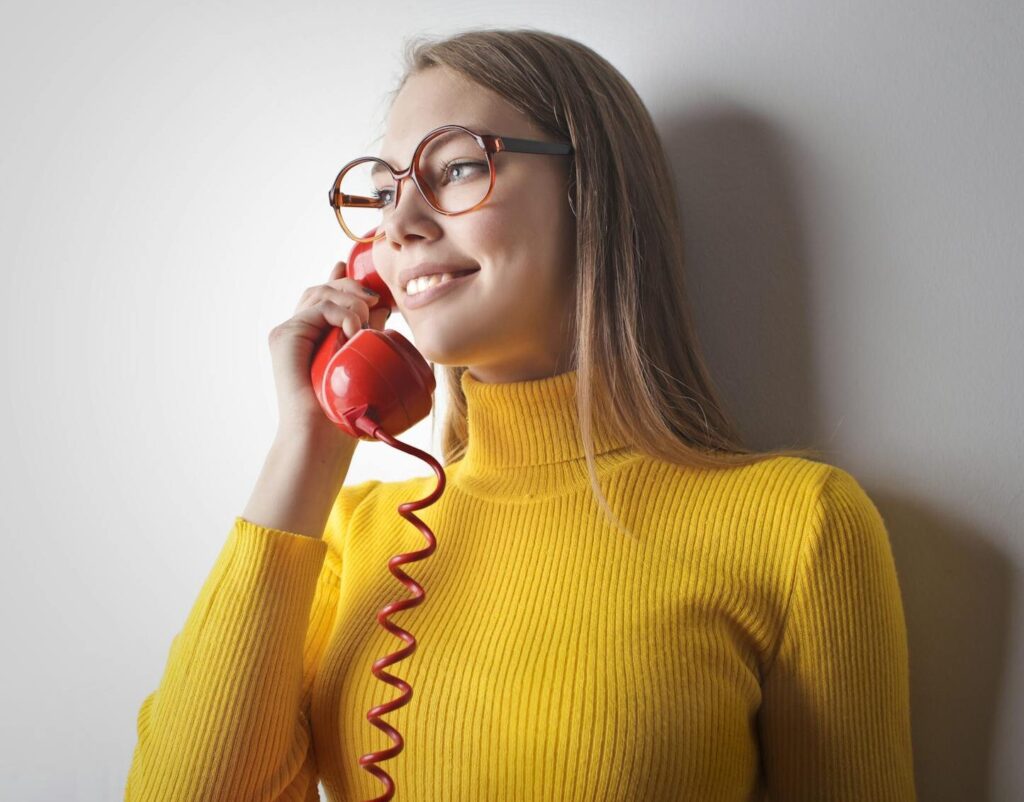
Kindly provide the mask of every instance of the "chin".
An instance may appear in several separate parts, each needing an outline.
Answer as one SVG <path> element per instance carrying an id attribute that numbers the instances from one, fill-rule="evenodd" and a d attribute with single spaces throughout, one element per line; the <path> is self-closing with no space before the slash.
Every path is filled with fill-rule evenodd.
<path id="1" fill-rule="evenodd" d="M 416 348 L 426 361 L 452 367 L 470 364 L 477 358 L 479 349 L 474 347 L 472 338 L 468 337 L 464 329 L 457 325 L 456 320 L 447 325 L 443 324 L 435 326 L 428 323 L 413 331 L 413 341 Z"/>

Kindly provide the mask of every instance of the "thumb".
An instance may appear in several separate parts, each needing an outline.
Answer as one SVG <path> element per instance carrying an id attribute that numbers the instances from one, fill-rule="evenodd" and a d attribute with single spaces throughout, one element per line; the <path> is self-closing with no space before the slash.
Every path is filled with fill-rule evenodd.
<path id="1" fill-rule="evenodd" d="M 387 321 L 391 314 L 391 308 L 387 305 L 380 308 L 370 307 L 369 321 L 370 327 L 379 330 L 383 330 Z"/>

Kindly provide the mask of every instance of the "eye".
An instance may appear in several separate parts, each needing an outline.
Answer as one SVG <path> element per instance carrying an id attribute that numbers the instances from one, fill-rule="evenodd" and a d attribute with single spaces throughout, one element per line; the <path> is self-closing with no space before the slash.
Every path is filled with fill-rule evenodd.
<path id="1" fill-rule="evenodd" d="M 486 171 L 488 166 L 484 163 L 473 161 L 458 161 L 452 160 L 444 163 L 441 170 L 442 176 L 446 178 L 454 173 L 458 173 L 455 180 L 464 180 L 468 177 L 472 177 L 474 171 L 473 168 L 482 168 Z"/>
<path id="2" fill-rule="evenodd" d="M 374 189 L 371 194 L 371 197 L 378 201 L 383 201 L 385 205 L 391 202 L 393 190 L 389 189 L 380 190 Z"/>

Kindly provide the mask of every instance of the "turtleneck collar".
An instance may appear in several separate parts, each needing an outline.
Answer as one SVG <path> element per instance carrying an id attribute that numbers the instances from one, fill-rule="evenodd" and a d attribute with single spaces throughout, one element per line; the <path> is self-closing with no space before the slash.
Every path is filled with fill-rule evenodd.
<path id="1" fill-rule="evenodd" d="M 468 445 L 453 481 L 463 489 L 476 495 L 507 499 L 518 496 L 533 497 L 556 495 L 589 485 L 581 429 L 577 415 L 575 393 L 578 375 L 574 370 L 539 379 L 502 383 L 487 383 L 475 379 L 467 368 L 461 375 L 461 385 L 467 405 Z M 595 416 L 592 432 L 598 474 L 637 456 Z"/>

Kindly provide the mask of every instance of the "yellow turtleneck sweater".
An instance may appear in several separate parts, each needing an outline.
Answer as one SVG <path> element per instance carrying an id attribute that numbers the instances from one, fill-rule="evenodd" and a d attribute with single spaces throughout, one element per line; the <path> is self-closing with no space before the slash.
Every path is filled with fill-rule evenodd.
<path id="1" fill-rule="evenodd" d="M 683 469 L 634 451 L 596 430 L 600 482 L 614 510 L 638 537 L 631 540 L 610 525 L 590 492 L 573 398 L 576 372 L 508 384 L 481 384 L 466 371 L 462 381 L 468 404 L 469 451 L 446 469 L 448 484 L 440 501 L 417 512 L 438 538 L 434 555 L 403 567 L 427 592 L 421 605 L 390 617 L 418 639 L 417 652 L 387 669 L 414 688 L 410 704 L 381 717 L 406 739 L 402 753 L 379 764 L 396 780 L 396 799 L 411 802 L 755 800 L 851 802 L 915 800 L 910 727 L 908 646 L 900 591 L 885 524 L 875 506 L 851 474 L 825 463 L 789 457 L 717 471 Z M 372 662 L 406 645 L 375 621 L 383 605 L 412 595 L 387 569 L 389 557 L 426 547 L 423 535 L 395 509 L 434 490 L 434 473 L 396 482 L 366 481 L 341 488 L 321 541 L 238 518 L 183 627 L 173 640 L 162 680 L 138 710 L 138 738 L 124 796 L 129 802 L 206 800 L 317 801 L 319 780 L 331 802 L 359 802 L 382 795 L 385 786 L 357 763 L 360 755 L 392 747 L 392 741 L 366 719 L 367 710 L 397 698 L 400 691 L 372 676 Z"/>

